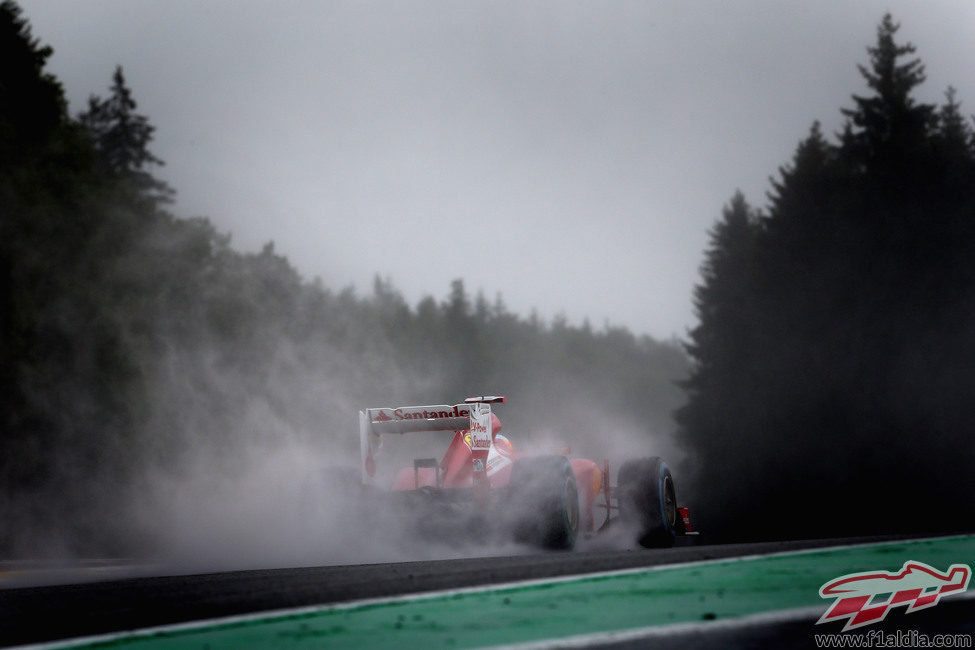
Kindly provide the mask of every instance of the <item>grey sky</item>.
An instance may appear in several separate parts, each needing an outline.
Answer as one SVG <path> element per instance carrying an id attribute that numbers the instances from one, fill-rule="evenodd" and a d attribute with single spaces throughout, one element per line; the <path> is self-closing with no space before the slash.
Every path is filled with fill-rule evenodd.
<path id="1" fill-rule="evenodd" d="M 62 79 L 74 113 L 83 109 L 89 93 L 105 96 L 115 64 L 122 64 L 141 111 L 157 128 L 153 151 L 168 164 L 157 173 L 178 190 L 177 216 L 206 216 L 242 250 L 255 250 L 271 239 L 308 280 L 319 275 L 326 286 L 370 292 L 374 274 L 388 276 L 412 305 L 425 295 L 444 298 L 454 277 L 493 300 L 500 292 L 509 309 L 527 317 L 533 308 L 546 320 L 562 311 L 572 323 L 618 324 L 661 338 L 683 334 L 693 323 L 691 296 L 710 226 L 738 187 L 753 205 L 764 206 L 769 176 L 787 162 L 815 119 L 831 134 L 842 124 L 839 110 L 865 89 L 857 70 L 886 10 L 901 24 L 900 40 L 915 43 L 929 75 L 920 99 L 940 102 L 948 85 L 955 86 L 965 114 L 975 113 L 975 2 L 919 0 L 603 2 L 324 2 L 233 0 L 19 0 L 38 38 L 56 49 L 48 68 Z"/>

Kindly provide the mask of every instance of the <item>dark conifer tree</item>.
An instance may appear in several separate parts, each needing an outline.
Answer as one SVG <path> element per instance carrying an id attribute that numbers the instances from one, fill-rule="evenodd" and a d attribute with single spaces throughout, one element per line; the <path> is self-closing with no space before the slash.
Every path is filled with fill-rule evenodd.
<path id="1" fill-rule="evenodd" d="M 107 173 L 128 184 L 141 199 L 148 201 L 150 208 L 171 201 L 174 192 L 166 183 L 155 178 L 149 171 L 153 166 L 162 166 L 164 162 L 148 151 L 155 127 L 150 124 L 146 116 L 136 113 L 137 104 L 125 82 L 122 67 L 117 66 L 112 78 L 111 93 L 107 99 L 102 99 L 94 95 L 90 97 L 87 111 L 79 115 L 79 120 L 90 132 L 99 158 Z"/>
<path id="2" fill-rule="evenodd" d="M 723 211 L 722 218 L 710 231 L 710 245 L 701 268 L 702 283 L 694 288 L 694 304 L 699 323 L 691 332 L 685 347 L 694 365 L 692 375 L 683 385 L 688 392 L 689 403 L 676 412 L 676 419 L 686 433 L 686 441 L 696 454 L 686 470 L 699 470 L 699 495 L 735 479 L 733 467 L 729 473 L 715 459 L 742 454 L 739 444 L 748 439 L 748 434 L 729 436 L 729 423 L 746 423 L 753 414 L 742 412 L 755 402 L 738 391 L 751 383 L 742 374 L 754 367 L 750 356 L 759 345 L 753 341 L 755 310 L 754 273 L 755 245 L 759 227 L 758 215 L 747 203 L 742 192 L 737 192 Z"/>
<path id="3" fill-rule="evenodd" d="M 755 239 L 758 232 L 758 218 L 741 193 L 737 192 L 723 211 L 722 219 L 710 230 L 710 245 L 700 270 L 703 282 L 694 289 L 694 304 L 699 323 L 691 332 L 687 349 L 692 358 L 698 362 L 700 371 L 689 383 L 692 387 L 699 381 L 706 381 L 705 376 L 714 369 L 719 373 L 735 366 L 727 361 L 746 335 L 751 289 Z"/>
<path id="4" fill-rule="evenodd" d="M 917 49 L 910 43 L 901 45 L 896 42 L 895 36 L 900 27 L 888 13 L 877 28 L 877 43 L 868 49 L 870 66 L 858 65 L 859 71 L 874 94 L 867 96 L 853 95 L 855 108 L 842 110 L 852 124 L 851 138 L 844 142 L 848 155 L 856 159 L 884 180 L 888 180 L 887 174 L 904 173 L 903 165 L 912 165 L 911 156 L 921 147 L 933 124 L 935 106 L 915 103 L 912 92 L 925 81 L 924 66 L 918 57 L 902 62 L 902 57 L 914 54 Z"/>
<path id="5" fill-rule="evenodd" d="M 20 9 L 12 0 L 4 0 L 0 5 L 0 112 L 0 174 L 10 173 L 14 164 L 23 162 L 26 155 L 32 153 L 62 126 L 67 111 L 61 85 L 52 75 L 42 71 L 53 51 L 51 47 L 42 45 L 31 35 L 31 30 Z"/>

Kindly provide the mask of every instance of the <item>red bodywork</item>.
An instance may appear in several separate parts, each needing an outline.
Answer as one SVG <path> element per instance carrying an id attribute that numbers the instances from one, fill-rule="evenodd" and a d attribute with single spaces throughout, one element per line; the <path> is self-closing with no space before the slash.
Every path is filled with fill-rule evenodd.
<path id="1" fill-rule="evenodd" d="M 463 488 L 473 486 L 473 460 L 472 451 L 464 439 L 464 431 L 455 431 L 446 452 L 437 467 L 402 468 L 393 483 L 393 490 L 410 490 L 422 487 Z M 510 476 L 512 462 L 506 462 L 496 471 L 486 470 L 489 486 L 494 488 L 506 485 Z M 440 483 L 437 479 L 440 474 Z"/>
<path id="2" fill-rule="evenodd" d="M 413 490 L 421 487 L 442 488 L 469 488 L 474 485 L 473 452 L 464 439 L 465 431 L 455 431 L 446 451 L 436 467 L 404 467 L 398 473 L 391 488 L 395 491 Z M 601 468 L 592 460 L 581 458 L 570 459 L 579 496 L 580 514 L 580 526 L 587 531 L 595 530 L 595 508 L 600 492 L 608 483 Z M 513 465 L 519 454 L 505 454 L 495 447 L 492 439 L 492 448 L 485 453 L 487 488 L 492 489 L 506 486 L 509 482 Z"/>

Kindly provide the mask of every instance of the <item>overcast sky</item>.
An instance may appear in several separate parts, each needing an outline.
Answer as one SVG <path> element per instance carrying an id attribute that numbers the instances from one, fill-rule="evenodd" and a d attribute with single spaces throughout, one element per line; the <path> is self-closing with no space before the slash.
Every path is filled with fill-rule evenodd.
<path id="1" fill-rule="evenodd" d="M 975 1 L 897 0 L 558 2 L 338 2 L 229 0 L 19 0 L 36 37 L 56 50 L 47 68 L 62 80 L 75 115 L 93 93 L 106 96 L 115 64 L 121 64 L 142 113 L 157 127 L 152 151 L 168 163 L 156 173 L 178 190 L 177 216 L 207 216 L 240 250 L 254 251 L 270 240 L 308 280 L 319 276 L 326 287 L 369 293 L 374 275 L 387 276 L 413 306 L 425 295 L 444 298 L 454 277 L 525 317 L 534 309 L 546 320 L 563 312 L 573 324 L 619 325 L 660 338 L 683 336 L 694 321 L 691 298 L 709 229 L 737 188 L 757 207 L 764 207 L 768 181 L 818 119 L 830 135 L 841 126 L 840 108 L 852 106 L 851 94 L 867 92 L 858 71 L 886 10 L 902 25 L 898 38 L 915 44 L 928 72 L 919 98 L 940 103 L 949 84 L 956 88 L 965 114 L 975 113 Z"/>

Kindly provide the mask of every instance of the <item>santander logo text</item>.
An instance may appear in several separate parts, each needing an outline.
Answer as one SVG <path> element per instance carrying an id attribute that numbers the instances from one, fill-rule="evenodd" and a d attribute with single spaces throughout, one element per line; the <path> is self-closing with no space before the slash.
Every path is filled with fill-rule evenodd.
<path id="1" fill-rule="evenodd" d="M 382 422 L 396 420 L 443 419 L 448 418 L 469 417 L 470 410 L 459 405 L 451 406 L 405 407 L 393 409 L 374 409 L 373 422 Z"/>
<path id="2" fill-rule="evenodd" d="M 844 631 L 880 622 L 884 619 L 891 608 L 904 605 L 909 613 L 936 605 L 942 596 L 962 593 L 967 589 L 971 574 L 971 567 L 963 564 L 952 564 L 945 573 L 921 562 L 908 560 L 898 572 L 874 571 L 843 575 L 826 583 L 819 590 L 820 596 L 826 599 L 835 598 L 835 601 L 816 623 L 819 624 L 846 619 Z"/>

